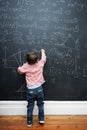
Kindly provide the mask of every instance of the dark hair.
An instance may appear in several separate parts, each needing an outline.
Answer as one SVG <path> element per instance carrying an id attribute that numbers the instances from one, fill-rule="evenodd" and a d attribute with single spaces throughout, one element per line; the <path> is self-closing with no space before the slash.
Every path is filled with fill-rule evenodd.
<path id="1" fill-rule="evenodd" d="M 37 52 L 30 52 L 26 55 L 26 59 L 29 65 L 30 64 L 35 64 L 36 63 L 38 59 L 38 55 Z"/>

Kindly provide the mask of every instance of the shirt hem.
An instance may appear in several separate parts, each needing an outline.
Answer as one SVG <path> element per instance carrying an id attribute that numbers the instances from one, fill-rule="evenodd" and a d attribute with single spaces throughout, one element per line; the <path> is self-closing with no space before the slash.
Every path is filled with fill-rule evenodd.
<path id="1" fill-rule="evenodd" d="M 29 89 L 34 89 L 39 87 L 46 81 L 43 81 L 43 82 L 36 85 L 28 86 L 26 87 Z"/>

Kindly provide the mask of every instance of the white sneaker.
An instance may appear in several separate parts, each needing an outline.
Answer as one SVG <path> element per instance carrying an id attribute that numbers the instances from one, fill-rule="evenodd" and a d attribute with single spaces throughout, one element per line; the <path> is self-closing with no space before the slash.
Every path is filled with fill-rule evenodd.
<path id="1" fill-rule="evenodd" d="M 32 126 L 32 122 L 30 120 L 27 124 L 28 127 L 31 127 Z"/>

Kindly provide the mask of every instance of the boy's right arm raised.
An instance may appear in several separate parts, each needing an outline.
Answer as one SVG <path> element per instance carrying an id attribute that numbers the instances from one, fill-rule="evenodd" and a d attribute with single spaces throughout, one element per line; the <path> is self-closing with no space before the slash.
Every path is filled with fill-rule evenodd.
<path id="1" fill-rule="evenodd" d="M 45 64 L 46 62 L 46 54 L 44 49 L 41 49 L 41 62 Z"/>

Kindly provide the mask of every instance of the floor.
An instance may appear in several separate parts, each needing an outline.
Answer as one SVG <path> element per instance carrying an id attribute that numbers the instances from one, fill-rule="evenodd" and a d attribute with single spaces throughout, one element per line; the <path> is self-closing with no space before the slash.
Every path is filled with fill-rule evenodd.
<path id="1" fill-rule="evenodd" d="M 34 120 L 33 124 L 30 128 L 28 127 L 27 126 L 26 116 L 0 116 L 0 130 L 30 130 L 28 129 L 33 130 L 87 130 L 87 116 L 45 116 L 45 124 L 43 125 L 38 124 L 38 120 L 37 116 L 34 116 Z"/>

